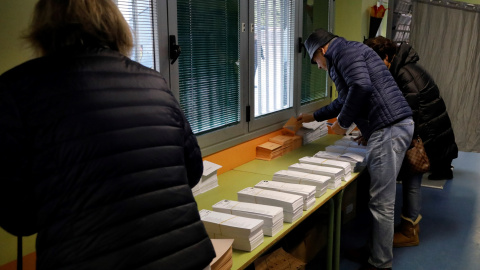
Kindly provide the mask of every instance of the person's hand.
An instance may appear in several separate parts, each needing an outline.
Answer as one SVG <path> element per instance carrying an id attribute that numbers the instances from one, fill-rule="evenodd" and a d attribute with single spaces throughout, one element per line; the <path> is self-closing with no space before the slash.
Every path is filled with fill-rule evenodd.
<path id="1" fill-rule="evenodd" d="M 331 127 L 332 131 L 337 134 L 341 135 L 345 135 L 347 130 L 347 129 L 342 128 L 338 123 L 338 121 L 335 121 Z"/>
<path id="2" fill-rule="evenodd" d="M 367 144 L 367 142 L 362 135 L 359 136 L 353 139 L 355 141 L 359 144 L 357 145 L 361 145 L 366 146 Z"/>
<path id="3" fill-rule="evenodd" d="M 299 121 L 301 123 L 306 123 L 315 121 L 315 119 L 313 115 L 314 114 L 301 114 L 297 117 L 297 121 Z"/>

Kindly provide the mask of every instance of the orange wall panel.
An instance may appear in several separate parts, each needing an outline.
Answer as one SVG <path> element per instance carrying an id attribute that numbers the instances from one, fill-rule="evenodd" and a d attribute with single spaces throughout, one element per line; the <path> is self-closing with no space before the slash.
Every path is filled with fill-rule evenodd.
<path id="1" fill-rule="evenodd" d="M 282 129 L 277 131 L 273 132 L 238 145 L 232 147 L 211 155 L 204 157 L 204 160 L 206 160 L 222 166 L 217 172 L 218 175 L 233 169 L 234 168 L 244 164 L 255 159 L 256 155 L 256 146 L 257 146 L 266 142 L 272 137 L 279 135 L 282 135 Z"/>
<path id="2" fill-rule="evenodd" d="M 23 257 L 23 270 L 35 270 L 36 268 L 36 252 L 33 252 Z M 17 260 L 13 261 L 4 265 L 0 266 L 0 270 L 16 270 L 17 268 Z"/>

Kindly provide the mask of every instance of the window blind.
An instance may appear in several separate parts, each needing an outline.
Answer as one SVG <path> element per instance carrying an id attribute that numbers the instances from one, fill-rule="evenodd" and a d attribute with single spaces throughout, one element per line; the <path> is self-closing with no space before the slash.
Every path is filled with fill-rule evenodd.
<path id="1" fill-rule="evenodd" d="M 295 1 L 291 0 L 255 0 L 254 5 L 255 35 L 254 57 L 255 61 L 255 117 L 257 117 L 292 107 L 293 87 L 293 76 L 295 37 L 294 38 L 295 20 Z"/>
<path id="2" fill-rule="evenodd" d="M 145 66 L 153 69 L 157 69 L 156 52 L 157 32 L 155 28 L 156 22 L 155 1 L 151 0 L 116 0 L 117 5 L 131 28 L 134 38 L 134 47 L 130 56 L 131 59 L 137 61 Z"/>
<path id="3" fill-rule="evenodd" d="M 301 105 L 305 105 L 323 99 L 327 96 L 327 74 L 325 71 L 321 70 L 315 65 L 311 64 L 310 57 L 304 48 L 302 59 L 301 92 Z M 303 37 L 305 41 L 313 31 L 318 28 L 328 29 L 328 0 L 303 0 L 304 9 L 303 10 Z"/>
<path id="4" fill-rule="evenodd" d="M 178 42 L 182 51 L 178 60 L 179 76 L 179 94 L 180 104 L 191 125 L 193 132 L 197 135 L 239 123 L 240 119 L 239 58 L 239 0 L 177 0 Z"/>

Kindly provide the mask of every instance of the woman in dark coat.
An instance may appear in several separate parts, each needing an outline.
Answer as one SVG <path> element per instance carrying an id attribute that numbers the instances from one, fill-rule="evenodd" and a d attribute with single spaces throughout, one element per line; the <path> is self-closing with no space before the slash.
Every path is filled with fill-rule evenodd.
<path id="1" fill-rule="evenodd" d="M 415 122 L 415 138 L 418 134 L 422 139 L 431 164 L 431 173 L 428 179 L 453 179 L 453 174 L 451 164 L 452 160 L 458 156 L 458 151 L 451 123 L 445 105 L 438 88 L 433 79 L 424 68 L 417 64 L 419 57 L 415 50 L 408 44 L 404 43 L 397 45 L 387 38 L 379 36 L 368 40 L 364 42 L 373 49 L 384 61 L 405 97 L 413 112 L 413 118 Z M 394 247 L 419 245 L 419 238 L 418 238 L 421 202 L 421 195 L 420 190 L 422 175 L 410 175 L 403 169 L 401 176 L 403 187 L 403 203 L 401 224 L 396 229 L 394 240 Z"/>
<path id="2" fill-rule="evenodd" d="M 132 36 L 128 25 L 112 0 L 40 0 L 37 4 L 27 40 L 39 51 L 41 56 L 11 69 L 0 76 L 0 226 L 10 233 L 19 236 L 36 234 L 37 270 L 51 269 L 204 269 L 216 255 L 201 220 L 191 189 L 199 180 L 203 171 L 202 156 L 196 139 L 179 105 L 170 91 L 165 80 L 159 73 L 127 58 L 132 46 Z"/>

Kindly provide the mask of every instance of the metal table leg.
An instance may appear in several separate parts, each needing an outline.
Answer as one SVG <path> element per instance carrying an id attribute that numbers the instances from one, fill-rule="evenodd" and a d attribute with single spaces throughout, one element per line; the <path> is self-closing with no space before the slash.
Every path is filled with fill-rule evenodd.
<path id="1" fill-rule="evenodd" d="M 341 218 L 342 202 L 344 191 L 343 189 L 334 197 L 335 201 L 334 206 L 335 204 L 335 229 L 334 250 L 333 265 L 333 269 L 335 270 L 339 270 L 340 258 L 340 248 L 341 226 L 341 222 L 342 224 Z"/>
<path id="2" fill-rule="evenodd" d="M 329 223 L 328 230 L 327 251 L 327 259 L 326 257 L 327 264 L 326 269 L 328 270 L 332 270 L 332 266 L 334 242 L 334 229 L 335 213 L 334 200 L 333 198 L 328 201 L 329 209 Z"/>

